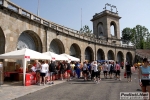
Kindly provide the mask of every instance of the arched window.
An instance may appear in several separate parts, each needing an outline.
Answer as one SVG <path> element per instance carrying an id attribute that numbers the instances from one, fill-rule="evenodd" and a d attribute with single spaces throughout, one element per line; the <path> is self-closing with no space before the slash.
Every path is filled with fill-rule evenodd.
<path id="1" fill-rule="evenodd" d="M 104 24 L 100 23 L 98 25 L 98 29 L 97 27 L 98 31 L 98 36 L 104 36 L 103 25 Z"/>
<path id="2" fill-rule="evenodd" d="M 113 20 L 110 24 L 110 30 L 111 30 L 110 34 L 113 36 L 117 36 L 117 29 L 116 24 Z"/>
<path id="3" fill-rule="evenodd" d="M 115 36 L 115 34 L 114 25 L 111 25 L 111 35 L 114 36 Z"/>

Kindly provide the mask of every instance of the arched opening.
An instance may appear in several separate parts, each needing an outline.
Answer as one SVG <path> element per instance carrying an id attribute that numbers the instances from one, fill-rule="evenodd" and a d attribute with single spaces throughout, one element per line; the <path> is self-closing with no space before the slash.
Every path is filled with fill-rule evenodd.
<path id="1" fill-rule="evenodd" d="M 97 29 L 98 33 L 98 37 L 104 36 L 104 33 L 103 24 L 104 23 L 100 22 L 97 27 L 98 31 Z"/>
<path id="2" fill-rule="evenodd" d="M 122 52 L 120 50 L 117 54 L 117 60 L 119 63 L 124 62 L 124 57 Z"/>
<path id="3" fill-rule="evenodd" d="M 70 48 L 70 55 L 78 58 L 81 58 L 81 51 L 79 47 L 76 43 L 73 43 Z"/>
<path id="4" fill-rule="evenodd" d="M 126 57 L 126 61 L 131 63 L 132 65 L 132 59 L 133 61 L 132 54 L 129 52 L 127 52 Z"/>
<path id="5" fill-rule="evenodd" d="M 98 49 L 97 54 L 97 60 L 105 60 L 105 58 L 104 51 L 102 49 Z"/>
<path id="6" fill-rule="evenodd" d="M 116 23 L 112 21 L 110 24 L 110 26 L 111 32 L 110 32 L 112 36 L 117 36 L 117 30 Z"/>
<path id="7" fill-rule="evenodd" d="M 85 60 L 89 61 L 93 61 L 94 59 L 94 53 L 91 47 L 87 47 L 85 50 Z"/>
<path id="8" fill-rule="evenodd" d="M 3 32 L 0 26 L 0 54 L 6 53 L 5 52 L 5 37 Z M 4 60 L 0 60 L 1 61 L 2 61 Z"/>
<path id="9" fill-rule="evenodd" d="M 18 39 L 17 48 L 17 50 L 24 49 L 22 48 L 27 48 L 40 52 L 42 52 L 42 43 L 39 37 L 35 32 L 28 30 L 23 32 L 22 32 Z"/>
<path id="10" fill-rule="evenodd" d="M 108 60 L 115 60 L 114 56 L 114 52 L 111 50 L 109 50 L 107 56 Z"/>
<path id="11" fill-rule="evenodd" d="M 53 39 L 50 44 L 50 46 L 49 51 L 53 52 L 57 54 L 61 54 L 65 52 L 64 46 L 62 42 L 58 39 Z"/>

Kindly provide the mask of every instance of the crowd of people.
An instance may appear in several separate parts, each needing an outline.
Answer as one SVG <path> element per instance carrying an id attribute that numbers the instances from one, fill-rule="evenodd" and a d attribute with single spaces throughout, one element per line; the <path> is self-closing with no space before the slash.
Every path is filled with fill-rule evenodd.
<path id="1" fill-rule="evenodd" d="M 82 78 L 85 80 L 83 81 L 92 80 L 98 84 L 101 80 L 101 74 L 102 72 L 104 76 L 102 77 L 105 79 L 109 78 L 110 79 L 115 78 L 113 79 L 121 81 L 120 72 L 121 72 L 122 64 L 120 65 L 117 61 L 115 62 L 112 61 L 108 62 L 99 62 L 95 61 L 89 62 L 86 61 L 82 63 L 81 62 L 77 62 L 59 61 L 43 61 L 39 62 L 38 60 L 35 60 L 35 62 L 32 67 L 31 70 L 35 72 L 36 72 L 36 76 L 37 84 L 41 85 L 43 82 L 44 86 L 46 84 L 54 84 L 54 80 L 53 80 L 52 76 L 56 74 L 59 75 L 59 79 L 63 81 L 65 77 L 67 81 L 69 81 L 73 78 Z M 147 90 L 150 94 L 150 71 L 149 62 L 147 58 L 144 58 L 143 60 L 143 64 L 138 68 L 139 74 L 138 73 L 139 81 L 139 85 L 141 86 L 142 92 L 146 92 Z M 131 82 L 132 80 L 131 76 L 132 74 L 133 68 L 132 70 L 132 65 L 130 62 L 126 62 L 125 64 L 125 68 L 124 73 L 126 74 L 127 82 Z M 64 77 L 64 75 L 66 72 L 68 76 Z M 48 77 L 50 77 L 49 81 L 48 78 Z M 136 70 L 136 68 L 133 69 Z M 135 65 L 134 67 L 136 67 Z"/>
<path id="2" fill-rule="evenodd" d="M 84 81 L 91 80 L 98 84 L 101 80 L 101 73 L 103 73 L 104 77 L 104 79 L 111 78 L 109 79 L 115 78 L 113 79 L 121 81 L 120 72 L 122 66 L 117 62 L 110 61 L 108 62 L 99 62 L 95 61 L 89 62 L 86 61 L 82 63 L 81 62 L 77 62 L 71 61 L 73 62 L 63 61 L 41 61 L 35 60 L 34 64 L 32 65 L 31 70 L 32 71 L 36 72 L 36 84 L 37 84 L 41 85 L 43 82 L 44 86 L 46 84 L 54 84 L 53 76 L 56 75 L 58 76 L 58 79 L 63 80 L 64 80 L 65 77 L 67 81 L 73 80 L 71 79 L 76 78 L 78 79 L 83 77 Z M 133 81 L 131 79 L 131 65 L 128 61 L 126 64 L 125 72 L 127 75 L 127 81 L 129 82 Z"/>

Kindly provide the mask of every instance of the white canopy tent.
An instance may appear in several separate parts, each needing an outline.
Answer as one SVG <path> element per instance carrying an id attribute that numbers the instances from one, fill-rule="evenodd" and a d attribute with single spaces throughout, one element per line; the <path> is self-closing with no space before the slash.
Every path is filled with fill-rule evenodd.
<path id="1" fill-rule="evenodd" d="M 51 60 L 55 60 L 53 61 L 58 60 L 68 60 L 68 58 L 64 56 L 60 55 L 57 54 L 49 51 L 47 52 L 42 53 L 51 57 Z"/>
<path id="2" fill-rule="evenodd" d="M 43 54 L 39 52 L 35 51 L 25 48 L 21 50 L 12 51 L 4 54 L 2 54 L 0 55 L 0 59 L 21 59 L 23 62 L 23 67 L 22 65 L 23 69 L 23 83 L 25 86 L 25 81 L 26 67 L 26 61 L 27 61 L 31 59 L 46 60 L 51 60 L 51 57 Z"/>
<path id="3" fill-rule="evenodd" d="M 62 56 L 67 57 L 69 61 L 80 61 L 80 59 L 69 55 L 67 54 L 61 54 Z"/>

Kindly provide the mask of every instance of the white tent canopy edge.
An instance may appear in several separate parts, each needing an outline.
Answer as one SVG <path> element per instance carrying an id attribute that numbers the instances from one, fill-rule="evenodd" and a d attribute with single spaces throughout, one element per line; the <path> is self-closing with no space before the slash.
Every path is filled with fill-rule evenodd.
<path id="1" fill-rule="evenodd" d="M 45 55 L 39 52 L 35 51 L 25 48 L 24 49 L 12 51 L 7 53 L 3 54 L 0 55 L 0 59 L 21 59 L 23 62 L 23 85 L 25 85 L 25 81 L 26 67 L 26 62 L 27 62 L 26 58 L 31 59 L 46 60 L 51 60 L 51 57 L 47 55 Z"/>

